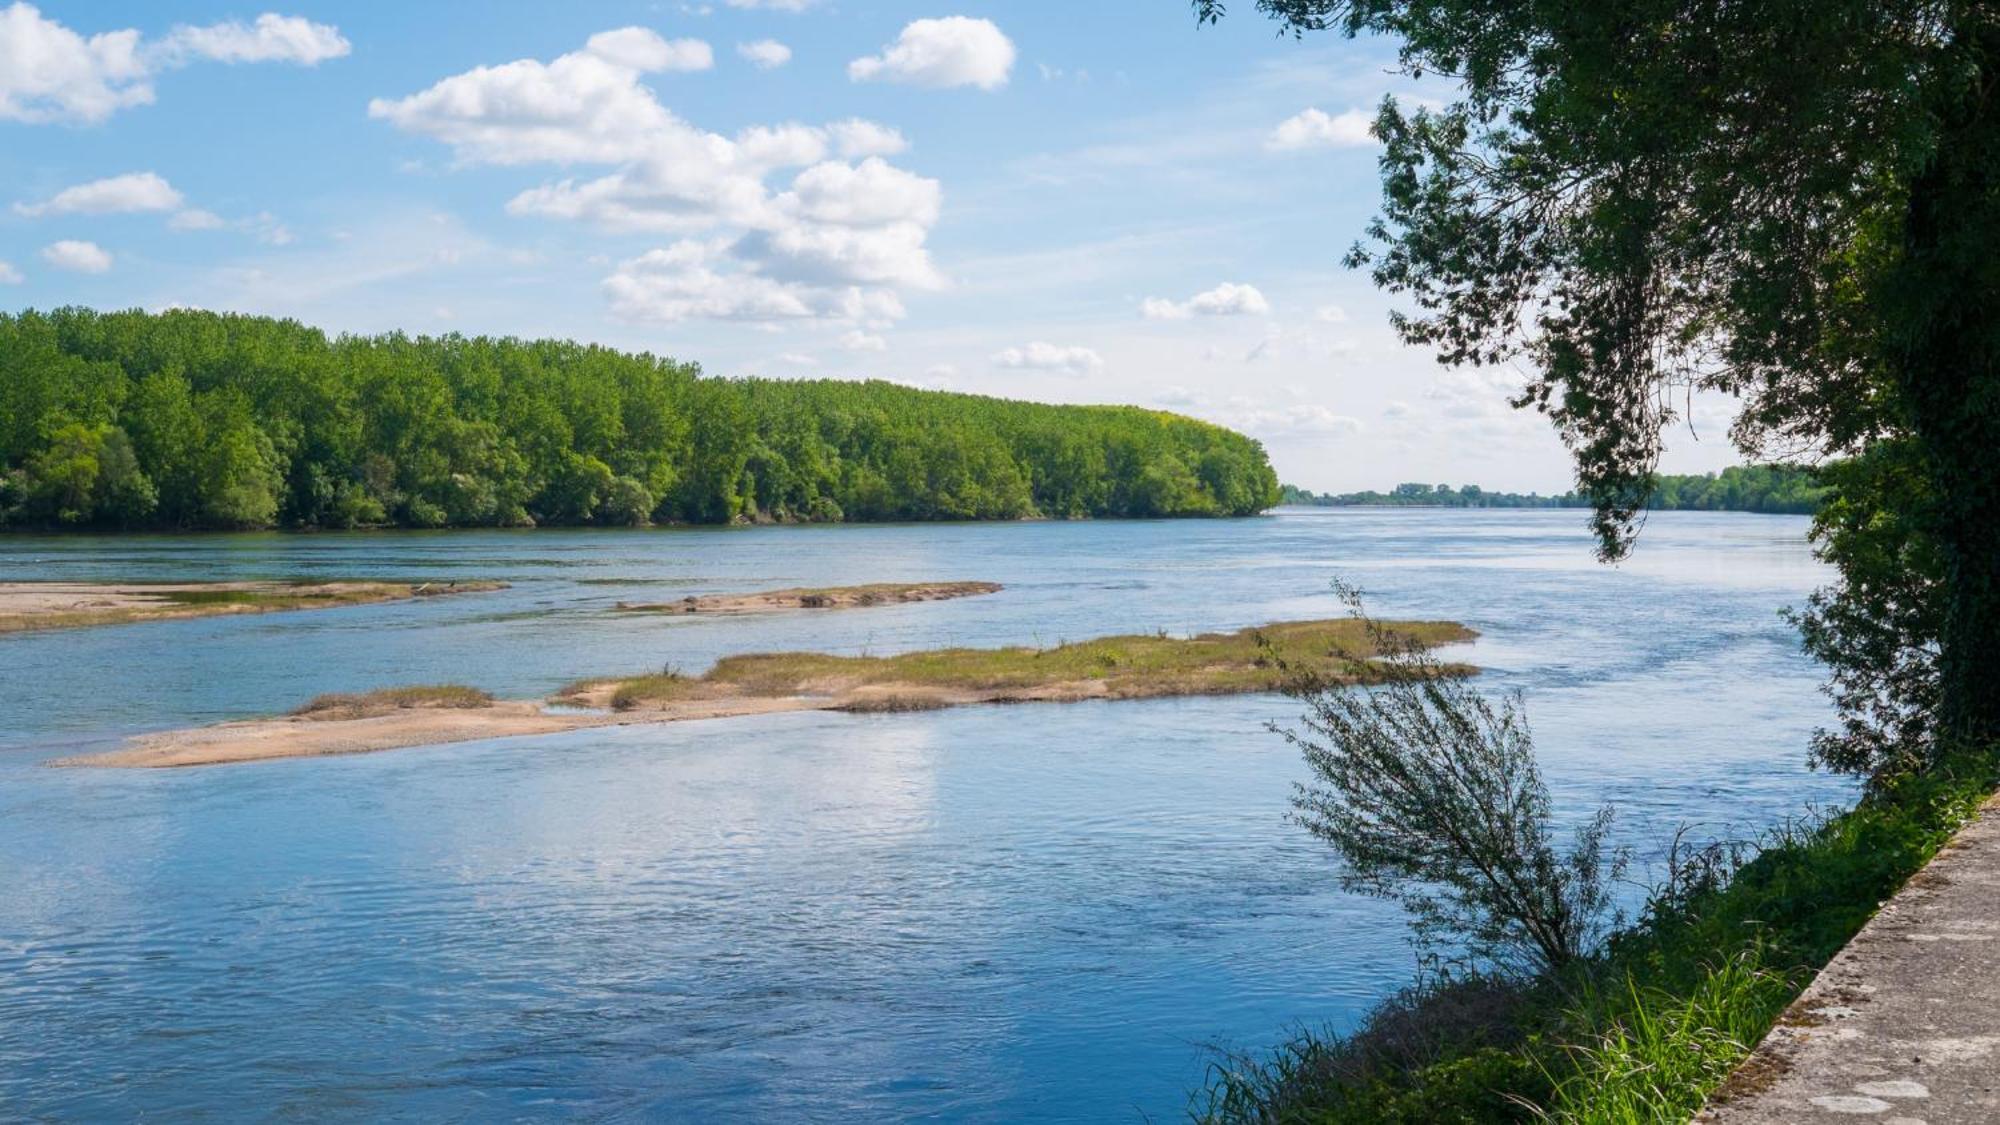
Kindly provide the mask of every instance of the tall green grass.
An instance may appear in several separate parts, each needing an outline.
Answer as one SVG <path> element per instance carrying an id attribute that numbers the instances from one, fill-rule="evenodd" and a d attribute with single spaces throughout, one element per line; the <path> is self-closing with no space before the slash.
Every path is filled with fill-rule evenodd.
<path id="1" fill-rule="evenodd" d="M 1593 1125 L 1683 1122 L 1697 1112 L 1817 972 L 1974 814 L 2000 781 L 1994 754 L 1960 756 L 1925 774 L 1885 782 L 1846 813 L 1789 824 L 1774 832 L 1740 864 L 1728 848 L 1700 853 L 1654 894 L 1636 924 L 1613 935 L 1602 952 L 1562 979 L 1431 981 L 1392 997 L 1349 1035 L 1303 1034 L 1262 1056 L 1221 1059 L 1190 1107 L 1196 1120 L 1227 1123 L 1462 1123 L 1549 1121 Z"/>

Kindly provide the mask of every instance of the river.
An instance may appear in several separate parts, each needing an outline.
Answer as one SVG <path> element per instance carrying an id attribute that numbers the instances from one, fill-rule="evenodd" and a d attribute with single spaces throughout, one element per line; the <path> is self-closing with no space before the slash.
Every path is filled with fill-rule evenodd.
<path id="1" fill-rule="evenodd" d="M 1274 696 L 998 707 L 893 715 L 801 713 L 179 771 L 54 770 L 45 760 L 111 746 L 128 733 L 287 710 L 317 692 L 454 680 L 506 695 L 541 693 L 586 674 L 703 668 L 720 654 L 781 649 L 884 653 L 942 645 L 1049 644 L 1115 632 L 1198 631 L 1341 613 L 1327 586 L 1336 575 L 1362 585 L 1376 614 L 1457 618 L 1483 634 L 1463 651 L 1495 690 L 1521 689 L 1564 817 L 1616 804 L 1619 836 L 1647 853 L 1680 823 L 1743 836 L 1850 791 L 1804 765 L 1807 735 L 1828 716 L 1817 675 L 1778 613 L 1824 580 L 1798 517 L 1662 512 L 1621 567 L 1594 563 L 1580 511 L 1287 510 L 1250 520 L 168 537 L 0 537 L 0 579 L 503 578 L 510 590 L 412 603 L 0 637 L 0 1117 L 625 1118 L 692 1120 L 1172 1121 L 1220 1047 L 1256 1048 L 1301 1025 L 1345 1027 L 1414 968 L 1395 908 L 1340 892 L 1330 854 L 1285 818 L 1298 755 L 1263 727 L 1298 710 Z M 616 602 L 765 588 L 926 579 L 997 580 L 1004 592 L 963 601 L 817 613 L 698 619 L 617 614 Z"/>

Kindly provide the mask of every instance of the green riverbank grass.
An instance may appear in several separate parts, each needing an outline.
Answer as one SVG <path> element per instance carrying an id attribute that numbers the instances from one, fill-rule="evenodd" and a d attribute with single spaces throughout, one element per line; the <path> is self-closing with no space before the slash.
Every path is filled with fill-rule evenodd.
<path id="1" fill-rule="evenodd" d="M 1525 984 L 1473 976 L 1419 983 L 1383 1004 L 1350 1036 L 1303 1034 L 1267 1055 L 1220 1061 L 1192 1107 L 1196 1119 L 1213 1122 L 1347 1122 L 1460 1123 L 1553 1121 L 1609 1125 L 1686 1121 L 1721 1086 L 1814 975 L 1972 816 L 2000 782 L 1994 758 L 1988 756 L 1955 761 L 1930 773 L 1891 782 L 1842 815 L 1785 826 L 1739 867 L 1717 850 L 1683 857 L 1678 876 L 1658 892 L 1637 923 L 1616 935 L 1601 956 L 1565 979 Z"/>
<path id="2" fill-rule="evenodd" d="M 292 712 L 293 716 L 330 720 L 354 719 L 419 708 L 448 709 L 473 709 L 486 707 L 495 701 L 486 691 L 464 685 L 443 684 L 395 687 L 363 693 L 332 693 L 319 695 Z"/>

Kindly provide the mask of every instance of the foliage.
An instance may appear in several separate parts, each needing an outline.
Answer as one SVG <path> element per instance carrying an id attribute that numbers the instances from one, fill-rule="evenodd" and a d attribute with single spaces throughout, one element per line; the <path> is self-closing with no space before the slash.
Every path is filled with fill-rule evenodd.
<path id="1" fill-rule="evenodd" d="M 1883 441 L 1902 441 L 1922 505 L 1876 530 L 1908 537 L 1894 549 L 1935 563 L 1937 619 L 1887 612 L 1856 572 L 1828 600 L 1860 611 L 1863 630 L 1933 627 L 1892 641 L 1904 652 L 1934 647 L 1936 715 L 1925 737 L 1964 746 L 2000 741 L 2000 566 L 2000 320 L 1990 313 L 2000 302 L 2000 8 L 1986 0 L 1666 0 L 1495 5 L 1468 0 L 1257 0 L 1285 32 L 1392 36 L 1405 72 L 1455 80 L 1456 100 L 1412 109 L 1385 100 L 1374 129 L 1382 144 L 1383 212 L 1348 259 L 1415 306 L 1394 321 L 1402 336 L 1456 366 L 1521 362 L 1532 374 L 1515 402 L 1547 413 L 1570 448 L 1607 558 L 1625 553 L 1650 493 L 1665 431 L 1694 390 L 1734 394 L 1744 404 L 1732 435 L 1748 455 L 1857 456 Z M 1884 756 L 1852 743 L 1853 724 L 1871 722 L 1870 694 L 1836 675 L 1834 694 L 1863 704 L 1844 715 L 1851 750 L 1824 757 L 1872 769 Z M 1822 648 L 1859 653 L 1882 639 L 1833 637 L 1855 617 L 1829 612 Z M 1222 0 L 1192 0 L 1199 21 L 1221 17 Z M 1904 743 L 1908 725 L 1880 733 L 1883 744 Z"/>
<path id="2" fill-rule="evenodd" d="M 1845 578 L 1839 586 L 1814 593 L 1804 610 L 1790 615 L 1801 630 L 1806 649 L 1830 669 L 1827 691 L 1838 707 L 1839 724 L 1815 735 L 1814 760 L 1838 771 L 1881 779 L 1924 768 L 1948 748 L 1934 737 L 1940 696 L 1938 657 L 1945 613 L 1943 551 L 1926 529 L 1932 499 L 1915 446 L 1905 438 L 1879 442 L 1862 455 L 1827 469 L 1834 496 L 1814 523 L 1820 558 L 1836 566 Z"/>
<path id="3" fill-rule="evenodd" d="M 1613 815 L 1608 807 L 1581 825 L 1567 850 L 1557 848 L 1549 792 L 1539 772 L 1530 732 L 1516 696 L 1493 702 L 1447 669 L 1429 650 L 1399 641 L 1360 614 L 1358 596 L 1349 594 L 1380 670 L 1374 686 L 1350 690 L 1305 668 L 1291 690 L 1308 705 L 1300 729 L 1278 728 L 1303 754 L 1314 780 L 1298 786 L 1293 803 L 1299 823 L 1334 847 L 1344 862 L 1340 882 L 1348 889 L 1397 901 L 1410 913 L 1419 948 L 1431 953 L 1458 949 L 1501 971 L 1541 975 L 1562 970 L 1594 950 L 1612 913 L 1610 885 L 1624 869 L 1624 857 L 1603 848 Z"/>
<path id="4" fill-rule="evenodd" d="M 672 360 L 559 341 L 389 335 L 331 338 L 291 321 L 192 311 L 98 313 L 75 308 L 0 316 L 0 526 L 158 528 L 561 525 L 768 520 L 908 520 L 1249 515 L 1276 503 L 1278 485 L 1260 444 L 1209 423 L 1133 407 L 1064 407 L 917 390 L 882 382 L 719 380 Z"/>
<path id="5" fill-rule="evenodd" d="M 1539 982 L 1512 981 L 1498 994 L 1489 978 L 1430 979 L 1390 999 L 1350 1034 L 1302 1034 L 1262 1059 L 1232 1057 L 1219 1062 L 1193 1104 L 1197 1118 L 1214 1122 L 1662 1122 L 1687 1120 L 1751 1049 L 1796 994 L 1902 884 L 1970 819 L 2000 781 L 1991 752 L 1952 758 L 1876 786 L 1847 813 L 1783 826 L 1756 847 L 1725 845 L 1681 851 L 1635 924 L 1612 935 L 1599 953 Z"/>
<path id="6" fill-rule="evenodd" d="M 1659 475 L 1645 505 L 1648 510 L 1742 511 L 1788 514 L 1811 514 L 1819 511 L 1828 491 L 1818 483 L 1822 471 L 1782 465 L 1728 467 L 1719 474 Z M 1493 491 L 1469 484 L 1459 488 L 1415 482 L 1399 484 L 1389 493 L 1370 491 L 1340 494 L 1317 494 L 1289 485 L 1281 485 L 1280 502 L 1287 505 L 1479 508 L 1579 508 L 1591 506 L 1588 496 L 1573 492 L 1546 496 Z"/>

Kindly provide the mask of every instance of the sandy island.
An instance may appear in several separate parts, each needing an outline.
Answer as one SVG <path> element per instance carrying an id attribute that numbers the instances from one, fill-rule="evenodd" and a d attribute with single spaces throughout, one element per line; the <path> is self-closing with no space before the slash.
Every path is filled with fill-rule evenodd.
<path id="1" fill-rule="evenodd" d="M 477 581 L 407 583 L 374 581 L 158 583 L 28 582 L 0 582 L 0 634 L 249 613 L 260 613 L 383 603 L 419 598 L 503 589 L 506 583 Z"/>
<path id="2" fill-rule="evenodd" d="M 996 593 L 1004 587 L 992 582 L 956 581 L 913 583 L 881 583 L 842 587 L 795 588 L 740 594 L 693 596 L 666 603 L 619 603 L 618 610 L 678 614 L 740 614 L 797 610 L 856 608 L 946 600 Z"/>
<path id="3" fill-rule="evenodd" d="M 882 657 L 855 657 L 808 653 L 752 654 L 725 658 L 699 678 L 667 672 L 647 676 L 579 681 L 549 702 L 495 700 L 477 689 L 453 685 L 396 688 L 360 695 L 321 696 L 291 715 L 136 736 L 121 750 L 54 761 L 61 766 L 167 768 L 354 753 L 577 730 L 808 710 L 864 713 L 927 710 L 983 703 L 1027 703 L 1266 692 L 1281 689 L 1293 674 L 1308 672 L 1335 683 L 1377 682 L 1386 675 L 1365 625 L 1352 619 L 1282 623 L 1227 633 L 1173 639 L 1163 634 L 1110 637 L 1049 648 L 939 649 Z M 1391 635 L 1429 646 L 1471 640 L 1477 633 L 1453 622 L 1384 622 Z M 1473 674 L 1470 665 L 1448 664 L 1448 674 Z"/>

